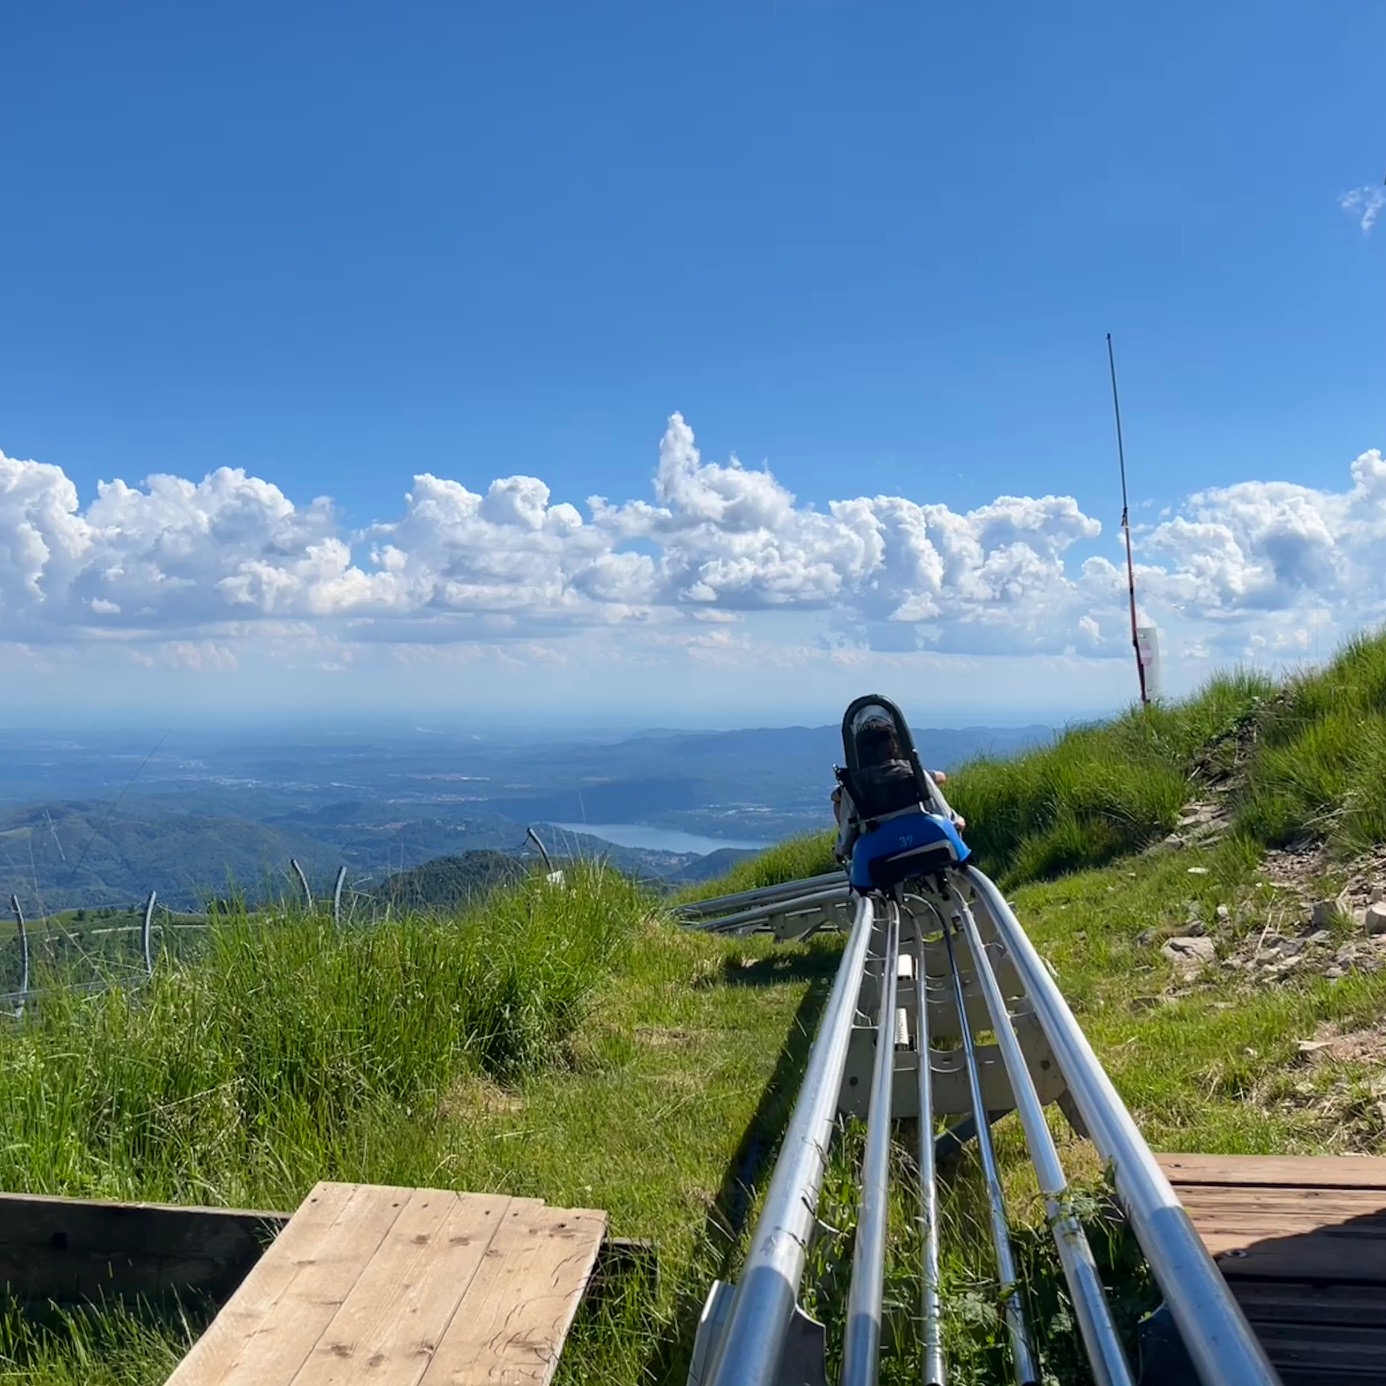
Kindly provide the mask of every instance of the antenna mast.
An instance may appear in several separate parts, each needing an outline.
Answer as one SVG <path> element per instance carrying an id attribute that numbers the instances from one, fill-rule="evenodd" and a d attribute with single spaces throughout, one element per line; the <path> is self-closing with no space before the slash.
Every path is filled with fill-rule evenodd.
<path id="1" fill-rule="evenodd" d="M 1148 708 L 1149 702 L 1137 628 L 1137 616 L 1126 474 L 1112 336 L 1109 332 L 1106 336 L 1111 376 L 1122 493 L 1122 506 L 1121 525 L 1124 532 L 1128 573 L 1128 591 L 1129 595 L 1132 644 L 1136 659 L 1142 708 Z"/>

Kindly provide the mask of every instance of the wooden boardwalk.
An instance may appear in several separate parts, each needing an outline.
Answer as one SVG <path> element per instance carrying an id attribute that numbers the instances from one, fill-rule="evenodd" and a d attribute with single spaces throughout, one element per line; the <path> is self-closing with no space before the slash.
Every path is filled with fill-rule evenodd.
<path id="1" fill-rule="evenodd" d="M 1159 1162 L 1287 1386 L 1379 1386 L 1386 1381 L 1386 1159 L 1349 1157 L 1254 1157 L 1162 1155 Z"/>
<path id="2" fill-rule="evenodd" d="M 516 1386 L 548 1382 L 601 1247 L 607 1218 L 600 1211 L 547 1208 L 541 1200 L 356 1184 L 319 1183 L 169 1379 L 169 1386 L 322 1386 L 366 1381 L 381 1386 Z"/>

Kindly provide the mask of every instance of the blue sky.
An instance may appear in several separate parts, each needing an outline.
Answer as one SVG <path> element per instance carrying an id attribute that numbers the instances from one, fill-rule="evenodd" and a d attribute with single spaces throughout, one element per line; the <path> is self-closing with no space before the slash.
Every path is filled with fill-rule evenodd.
<path id="1" fill-rule="evenodd" d="M 654 701 L 687 721 L 825 707 L 867 681 L 936 688 L 940 715 L 1088 712 L 1130 696 L 1111 575 L 1119 513 L 1103 334 L 1116 335 L 1133 491 L 1151 602 L 1175 688 L 1229 659 L 1302 657 L 1380 615 L 1386 481 L 1354 459 L 1386 445 L 1385 227 L 1372 229 L 1386 157 L 1379 93 L 1386 9 L 1347 2 L 1315 13 L 1287 3 L 953 7 L 823 0 L 740 0 L 736 3 L 11 6 L 0 20 L 8 203 L 0 250 L 0 470 L 0 659 L 81 707 L 94 670 L 117 703 L 165 696 L 351 705 L 448 698 L 404 669 L 475 699 L 558 700 L 553 676 L 583 708 Z M 497 478 L 536 477 L 549 495 L 523 503 L 406 505 L 421 473 L 483 497 Z M 1082 523 L 1044 506 L 976 517 L 1000 497 L 1071 499 Z M 843 519 L 830 535 L 812 517 L 858 497 L 907 501 Z M 141 494 L 92 513 L 98 482 L 118 479 Z M 188 482 L 156 496 L 144 479 L 161 474 Z M 537 521 L 532 504 L 579 511 Z M 722 475 L 734 453 L 753 480 Z M 622 513 L 594 520 L 594 494 Z"/>

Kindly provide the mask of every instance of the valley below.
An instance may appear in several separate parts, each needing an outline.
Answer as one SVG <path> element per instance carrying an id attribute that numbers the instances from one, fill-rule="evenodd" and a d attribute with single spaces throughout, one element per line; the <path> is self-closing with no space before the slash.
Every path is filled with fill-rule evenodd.
<path id="1" fill-rule="evenodd" d="M 253 902 L 292 890 L 291 860 L 322 890 L 345 865 L 354 890 L 364 890 L 437 859 L 496 852 L 524 861 L 539 855 L 530 829 L 553 860 L 600 859 L 643 880 L 678 886 L 712 878 L 776 841 L 829 826 L 832 767 L 842 752 L 836 726 L 697 732 L 656 731 L 603 740 L 513 742 L 459 730 L 415 729 L 342 728 L 243 731 L 139 729 L 80 734 L 0 731 L 0 748 L 9 772 L 0 788 L 0 898 L 16 897 L 28 916 L 80 908 L 129 907 L 155 889 L 169 908 L 194 910 L 229 892 Z M 1046 739 L 1048 727 L 929 729 L 917 734 L 931 764 L 947 769 L 981 753 L 1004 754 Z"/>

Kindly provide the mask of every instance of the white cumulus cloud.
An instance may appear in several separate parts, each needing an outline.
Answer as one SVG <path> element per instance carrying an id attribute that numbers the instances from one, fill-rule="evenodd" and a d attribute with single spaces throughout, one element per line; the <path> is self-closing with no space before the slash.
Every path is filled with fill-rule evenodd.
<path id="1" fill-rule="evenodd" d="M 1347 192 L 1340 197 L 1339 204 L 1345 211 L 1358 220 L 1363 233 L 1370 232 L 1386 207 L 1386 186 L 1364 186 Z"/>
<path id="2" fill-rule="evenodd" d="M 668 420 L 647 498 L 562 500 L 536 475 L 498 477 L 481 492 L 431 472 L 414 476 L 399 513 L 355 533 L 345 529 L 325 497 L 297 503 L 274 482 L 224 467 L 197 480 L 167 475 L 102 483 L 85 507 L 70 479 L 55 464 L 0 458 L 0 640 L 32 649 L 64 643 L 123 642 L 134 652 L 156 644 L 180 668 L 226 672 L 248 641 L 321 666 L 344 667 L 354 648 L 453 648 L 477 642 L 537 650 L 576 630 L 625 629 L 657 650 L 748 666 L 769 656 L 763 633 L 788 619 L 801 624 L 779 644 L 839 657 L 846 648 L 954 654 L 1123 653 L 1129 644 L 1124 567 L 1097 546 L 1114 541 L 1072 496 L 1003 496 L 969 511 L 898 495 L 849 496 L 818 506 L 800 500 L 772 470 L 704 460 L 688 423 L 676 413 Z M 1250 652 L 1292 648 L 1303 630 L 1347 627 L 1386 616 L 1386 460 L 1371 450 L 1354 459 L 1339 490 L 1257 481 L 1196 493 L 1136 532 L 1142 600 L 1159 620 L 1183 625 L 1185 648 Z"/>

